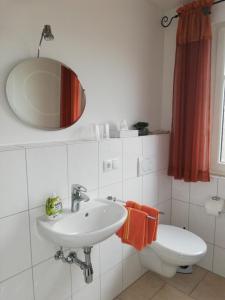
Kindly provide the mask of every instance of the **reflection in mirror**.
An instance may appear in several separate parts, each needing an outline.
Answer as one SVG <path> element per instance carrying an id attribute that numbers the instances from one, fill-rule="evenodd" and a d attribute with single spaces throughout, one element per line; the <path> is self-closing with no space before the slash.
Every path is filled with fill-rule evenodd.
<path id="1" fill-rule="evenodd" d="M 19 119 L 34 127 L 50 130 L 55 130 L 69 127 L 78 121 L 85 109 L 86 100 L 84 90 L 75 72 L 60 62 L 46 58 L 33 58 L 24 61 L 16 66 L 11 72 L 8 78 L 6 88 L 7 95 L 10 106 Z"/>

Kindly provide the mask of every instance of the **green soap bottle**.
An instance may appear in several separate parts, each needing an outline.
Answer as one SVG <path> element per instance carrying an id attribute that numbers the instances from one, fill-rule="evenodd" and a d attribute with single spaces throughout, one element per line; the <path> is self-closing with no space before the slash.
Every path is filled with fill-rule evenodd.
<path id="1" fill-rule="evenodd" d="M 46 201 L 45 212 L 46 210 L 46 215 L 50 220 L 54 220 L 61 216 L 63 212 L 62 203 L 60 197 L 53 193 Z"/>

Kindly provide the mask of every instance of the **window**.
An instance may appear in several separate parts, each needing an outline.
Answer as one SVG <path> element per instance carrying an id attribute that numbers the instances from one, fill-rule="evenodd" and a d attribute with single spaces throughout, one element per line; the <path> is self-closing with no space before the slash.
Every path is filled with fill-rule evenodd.
<path id="1" fill-rule="evenodd" d="M 217 41 L 215 41 L 214 46 L 213 53 L 216 53 L 213 56 L 215 68 L 215 76 L 211 77 L 214 79 L 214 92 L 212 93 L 213 105 L 212 123 L 213 127 L 212 133 L 212 155 L 211 172 L 214 174 L 225 175 L 225 27 L 223 27 L 218 30 Z"/>

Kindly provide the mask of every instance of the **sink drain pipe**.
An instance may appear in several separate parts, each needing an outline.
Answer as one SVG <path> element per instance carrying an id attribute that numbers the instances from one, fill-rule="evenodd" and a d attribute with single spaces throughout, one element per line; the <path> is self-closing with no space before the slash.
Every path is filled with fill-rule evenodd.
<path id="1" fill-rule="evenodd" d="M 60 250 L 56 252 L 55 256 L 55 260 L 60 260 L 65 263 L 71 264 L 75 264 L 80 267 L 80 268 L 83 272 L 85 282 L 88 284 L 90 284 L 93 280 L 93 269 L 91 261 L 91 251 L 92 247 L 87 247 L 83 248 L 84 253 L 85 257 L 85 261 L 80 260 L 77 256 L 77 253 L 75 252 L 70 252 L 68 256 L 65 256 L 64 254 L 63 247 L 60 247 Z"/>

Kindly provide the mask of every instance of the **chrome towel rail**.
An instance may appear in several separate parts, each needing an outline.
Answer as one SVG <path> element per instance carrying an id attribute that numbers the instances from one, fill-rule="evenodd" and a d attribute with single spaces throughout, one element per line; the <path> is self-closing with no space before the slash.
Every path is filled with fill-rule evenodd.
<path id="1" fill-rule="evenodd" d="M 123 201 L 116 198 L 117 197 L 108 196 L 107 199 L 108 200 L 110 201 L 122 203 L 124 205 L 127 203 Z M 148 217 L 147 215 L 147 218 L 152 220 L 156 220 L 158 219 L 149 215 Z M 159 211 L 160 216 L 161 215 L 165 215 L 165 213 L 161 211 Z"/>

